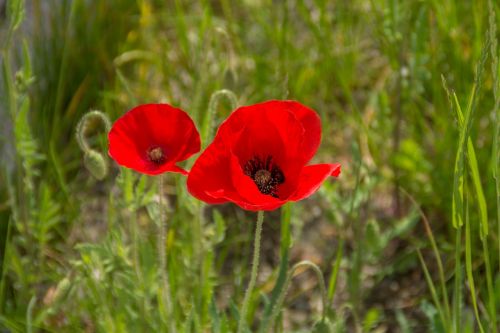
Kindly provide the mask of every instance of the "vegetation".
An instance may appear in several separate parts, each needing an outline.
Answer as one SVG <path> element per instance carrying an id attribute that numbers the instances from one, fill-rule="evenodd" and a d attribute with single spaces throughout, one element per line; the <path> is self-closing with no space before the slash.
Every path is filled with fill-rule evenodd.
<path id="1" fill-rule="evenodd" d="M 99 110 L 113 121 L 136 104 L 165 101 L 188 111 L 201 133 L 203 147 L 208 144 L 217 126 L 235 107 L 273 99 L 294 99 L 316 110 L 322 117 L 323 139 L 315 161 L 342 163 L 342 175 L 325 183 L 311 198 L 264 214 L 259 275 L 249 301 L 246 331 L 257 332 L 500 332 L 500 128 L 499 3 L 492 0 L 463 1 L 445 0 L 291 0 L 200 1 L 112 0 L 10 0 L 0 3 L 1 68 L 0 95 L 0 332 L 235 332 L 251 268 L 256 215 L 231 204 L 209 206 L 188 195 L 183 175 L 164 174 L 165 185 L 158 189 L 158 180 L 117 166 L 107 155 L 107 132 L 109 125 L 94 113 L 84 118 L 78 134 L 107 169 L 96 173 L 88 150 L 82 151 L 75 134 L 79 120 L 91 110 Z M 172 310 L 165 313 L 161 295 L 165 287 L 158 273 L 157 224 L 164 212 L 169 228 L 165 243 L 172 300 Z M 189 169 L 195 158 L 183 164 Z"/>

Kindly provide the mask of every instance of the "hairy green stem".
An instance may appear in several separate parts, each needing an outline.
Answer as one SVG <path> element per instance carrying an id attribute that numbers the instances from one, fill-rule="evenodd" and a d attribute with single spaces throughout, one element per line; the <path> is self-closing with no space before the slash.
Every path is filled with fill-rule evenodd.
<path id="1" fill-rule="evenodd" d="M 250 279 L 244 298 L 241 310 L 240 315 L 238 326 L 238 333 L 243 333 L 246 325 L 246 318 L 249 306 L 252 293 L 256 282 L 259 264 L 262 227 L 264 219 L 264 211 L 259 211 L 258 213 L 255 233 L 253 258 Z"/>
<path id="2" fill-rule="evenodd" d="M 96 179 L 101 180 L 106 177 L 108 170 L 107 162 L 104 156 L 96 150 L 92 149 L 87 141 L 88 123 L 91 121 L 100 121 L 104 126 L 107 134 L 111 128 L 111 123 L 108 117 L 104 113 L 94 110 L 85 114 L 78 123 L 76 130 L 76 136 L 77 142 L 84 153 L 84 165 Z"/>
<path id="3" fill-rule="evenodd" d="M 209 103 L 208 110 L 204 123 L 204 127 L 202 132 L 203 136 L 203 142 L 206 146 L 211 141 L 215 127 L 215 116 L 217 112 L 217 108 L 223 98 L 226 98 L 230 103 L 231 111 L 235 109 L 238 105 L 237 96 L 231 91 L 226 89 L 222 89 L 215 92 L 211 95 Z"/>
<path id="4" fill-rule="evenodd" d="M 321 270 L 317 265 L 310 261 L 306 260 L 307 261 L 302 261 L 296 264 L 291 268 L 289 272 L 283 288 L 273 309 L 270 319 L 268 328 L 272 328 L 274 325 L 274 323 L 281 310 L 281 308 L 287 293 L 291 282 L 294 275 L 297 270 L 302 267 L 311 268 L 315 273 L 317 277 L 320 289 L 322 300 L 322 319 L 326 318 L 326 314 L 328 305 L 328 297 L 324 279 L 323 274 Z"/>
<path id="5" fill-rule="evenodd" d="M 77 125 L 76 132 L 76 138 L 79 145 L 82 151 L 86 153 L 92 150 L 90 146 L 87 141 L 86 134 L 88 122 L 93 120 L 100 121 L 104 125 L 106 132 L 109 132 L 111 128 L 111 123 L 107 115 L 100 111 L 96 110 L 92 110 L 83 115 Z"/>
<path id="6" fill-rule="evenodd" d="M 281 229 L 280 252 L 280 262 L 278 276 L 274 287 L 271 293 L 270 301 L 266 306 L 262 318 L 258 332 L 263 333 L 267 332 L 269 326 L 269 322 L 272 311 L 283 289 L 288 273 L 289 254 L 292 241 L 291 238 L 291 227 L 292 203 L 288 203 L 282 207 L 281 214 Z"/>
<path id="7" fill-rule="evenodd" d="M 159 196 L 159 212 L 160 224 L 159 222 L 158 248 L 160 263 L 160 274 L 163 287 L 161 294 L 163 299 L 161 300 L 164 302 L 159 302 L 160 304 L 164 303 L 167 317 L 166 320 L 168 324 L 169 330 L 170 333 L 175 333 L 175 322 L 172 317 L 173 317 L 171 294 L 169 281 L 167 267 L 166 242 L 167 236 L 167 223 L 165 217 L 163 203 L 163 176 L 159 174 L 158 178 Z"/>
<path id="8" fill-rule="evenodd" d="M 204 269 L 203 267 L 205 258 L 204 247 L 203 231 L 204 221 L 204 212 L 205 204 L 200 202 L 199 205 L 198 218 L 193 229 L 193 246 L 194 260 L 196 272 L 198 280 L 198 287 L 202 290 L 204 285 L 205 279 Z M 203 293 L 199 292 L 194 295 L 195 302 L 198 309 L 203 313 Z"/>
<path id="9" fill-rule="evenodd" d="M 133 248 L 133 255 L 135 270 L 137 277 L 140 281 L 142 281 L 142 277 L 140 261 L 139 256 L 139 241 L 138 234 L 139 232 L 137 224 L 138 222 L 137 214 L 137 210 L 135 208 L 132 213 L 133 218 L 130 220 L 132 220 L 131 227 L 132 236 Z"/>

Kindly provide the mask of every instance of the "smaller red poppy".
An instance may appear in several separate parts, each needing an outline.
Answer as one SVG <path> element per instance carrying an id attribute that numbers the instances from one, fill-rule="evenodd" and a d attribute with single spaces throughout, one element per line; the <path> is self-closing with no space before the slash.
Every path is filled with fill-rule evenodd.
<path id="1" fill-rule="evenodd" d="M 221 125 L 213 141 L 199 157 L 193 166 L 187 180 L 188 191 L 197 198 L 208 203 L 222 203 L 230 201 L 247 210 L 274 210 L 289 201 L 299 201 L 313 194 L 329 176 L 339 177 L 341 168 L 339 164 L 325 164 L 307 165 L 319 147 L 321 136 L 321 122 L 317 113 L 296 101 L 270 101 L 262 103 L 238 108 Z"/>
<path id="2" fill-rule="evenodd" d="M 116 121 L 108 135 L 109 142 L 108 151 L 110 156 L 119 164 L 144 174 L 157 175 L 166 172 L 177 172 L 186 175 L 187 171 L 175 164 L 179 162 L 185 160 L 200 150 L 200 136 L 192 120 L 187 113 L 182 110 L 166 104 L 144 104 L 130 110 Z"/>

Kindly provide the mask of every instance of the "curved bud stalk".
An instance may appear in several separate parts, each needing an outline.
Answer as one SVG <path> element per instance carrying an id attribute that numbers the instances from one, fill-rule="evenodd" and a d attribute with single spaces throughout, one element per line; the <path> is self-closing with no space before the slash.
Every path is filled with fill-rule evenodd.
<path id="1" fill-rule="evenodd" d="M 324 321 L 327 312 L 328 302 L 327 293 L 324 278 L 321 269 L 315 264 L 309 260 L 305 260 L 300 262 L 296 264 L 290 269 L 282 290 L 278 297 L 277 301 L 272 311 L 268 327 L 264 331 L 270 332 L 270 330 L 274 325 L 274 323 L 281 310 L 283 303 L 291 283 L 296 271 L 300 268 L 304 267 L 307 269 L 312 269 L 317 277 L 320 289 L 322 300 L 322 321 Z"/>
<path id="2" fill-rule="evenodd" d="M 222 89 L 215 92 L 211 95 L 209 103 L 208 110 L 204 123 L 203 132 L 202 131 L 203 138 L 203 142 L 206 146 L 206 143 L 211 141 L 216 127 L 215 120 L 215 116 L 217 112 L 217 109 L 222 100 L 225 98 L 230 102 L 231 111 L 233 111 L 238 107 L 238 103 L 236 95 L 230 90 L 226 89 Z"/>
<path id="3" fill-rule="evenodd" d="M 111 123 L 108 117 L 101 111 L 94 110 L 85 114 L 80 120 L 76 129 L 76 135 L 77 141 L 81 149 L 84 153 L 84 164 L 86 168 L 96 179 L 101 180 L 105 178 L 108 172 L 108 164 L 106 158 L 100 153 L 89 146 L 87 135 L 89 124 L 93 121 L 101 122 L 104 126 L 107 133 L 111 128 Z"/>

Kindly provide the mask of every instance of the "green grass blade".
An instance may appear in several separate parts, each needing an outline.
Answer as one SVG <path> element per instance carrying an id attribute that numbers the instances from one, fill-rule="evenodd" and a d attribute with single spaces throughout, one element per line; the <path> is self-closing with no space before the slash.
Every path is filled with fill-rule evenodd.
<path id="1" fill-rule="evenodd" d="M 432 229 L 428 220 L 421 207 L 411 195 L 403 189 L 403 191 L 418 210 L 423 222 L 426 233 L 430 242 L 433 253 L 437 263 L 440 283 L 446 318 L 446 320 L 442 325 L 449 331 L 451 324 L 451 312 L 450 308 L 448 292 L 446 286 L 446 280 L 442 261 L 441 257 Z"/>
<path id="2" fill-rule="evenodd" d="M 455 247 L 455 266 L 454 289 L 453 310 L 454 328 L 454 332 L 460 333 L 461 329 L 461 321 L 462 317 L 461 312 L 462 303 L 461 290 L 462 279 L 461 256 L 461 246 L 462 242 L 461 237 L 461 228 L 457 228 L 455 234 L 456 238 Z"/>
<path id="3" fill-rule="evenodd" d="M 417 249 L 417 254 L 422 267 L 427 284 L 431 293 L 432 298 L 434 303 L 437 308 L 444 327 L 448 326 L 447 325 L 447 322 L 446 318 L 445 313 L 442 308 L 441 303 L 439 300 L 439 297 L 436 291 L 436 288 L 433 281 L 431 276 L 430 275 L 427 265 L 426 265 L 422 255 L 420 249 Z"/>
<path id="4" fill-rule="evenodd" d="M 486 200 L 480 179 L 478 164 L 474 147 L 472 141 L 469 136 L 467 139 L 467 158 L 468 164 L 471 174 L 471 176 L 476 194 L 476 198 L 479 210 L 480 215 L 481 227 L 481 233 L 480 234 L 482 239 L 488 235 L 488 221 Z M 461 109 L 455 94 L 453 94 L 455 103 L 455 108 L 460 131 L 462 131 L 464 126 L 464 116 Z M 461 165 L 463 173 L 463 165 Z"/>
<path id="5" fill-rule="evenodd" d="M 462 215 L 463 207 L 464 181 L 464 159 L 465 155 L 464 150 L 464 143 L 468 134 L 467 130 L 468 126 L 466 125 L 461 127 L 458 147 L 455 161 L 454 172 L 453 192 L 452 199 L 452 221 L 455 228 L 461 227 L 463 224 L 463 219 Z M 457 97 L 455 93 L 453 93 L 453 97 L 454 107 L 458 115 L 459 114 L 463 114 Z M 466 120 L 468 124 L 470 117 L 470 108 L 467 108 Z M 476 91 L 474 86 L 469 102 L 469 106 L 473 95 Z"/>
<path id="6" fill-rule="evenodd" d="M 340 265 L 343 253 L 344 245 L 344 240 L 345 239 L 341 238 L 338 245 L 337 250 L 337 252 L 335 260 L 332 266 L 332 271 L 331 276 L 329 281 L 328 294 L 328 298 L 331 304 L 332 301 L 333 303 L 333 298 L 334 298 L 337 285 L 337 279 L 340 267 Z"/>
<path id="7" fill-rule="evenodd" d="M 493 138 L 492 156 L 493 168 L 493 177 L 495 180 L 495 187 L 497 211 L 497 238 L 500 237 L 500 178 L 499 174 L 500 166 L 500 162 L 499 158 L 500 154 L 498 147 L 500 140 L 500 116 L 498 111 L 500 107 L 500 87 L 498 53 L 498 47 L 497 30 L 495 14 L 495 9 L 491 0 L 488 1 L 489 19 L 490 48 L 491 64 L 491 72 L 493 79 L 493 94 L 494 102 L 493 111 L 495 122 L 495 130 Z M 483 251 L 485 260 L 486 272 L 486 281 L 488 288 L 488 303 L 491 321 L 491 325 L 495 333 L 498 331 L 496 302 L 493 291 L 493 273 L 491 267 L 488 246 L 488 241 L 485 237 L 483 240 Z M 500 242 L 498 242 L 498 260 L 500 260 Z M 497 269 L 500 271 L 500 264 Z"/>
<path id="8" fill-rule="evenodd" d="M 467 148 L 467 155 L 468 165 L 470 170 L 470 174 L 475 191 L 476 196 L 475 196 L 478 206 L 480 217 L 481 226 L 480 231 L 480 235 L 481 239 L 485 239 L 488 234 L 488 221 L 486 200 L 480 179 L 478 164 L 474 148 L 472 142 L 472 140 L 468 137 Z"/>
<path id="9" fill-rule="evenodd" d="M 500 116 L 499 112 L 500 108 L 500 90 L 499 59 L 497 34 L 497 30 L 495 12 L 495 8 L 492 1 L 488 0 L 489 14 L 489 31 L 491 43 L 490 47 L 491 63 L 491 68 L 493 80 L 493 84 L 494 106 L 492 111 L 495 121 L 495 126 L 492 149 L 492 173 L 495 180 L 497 215 L 497 237 L 500 237 L 500 178 L 499 174 L 500 164 L 500 152 L 499 148 L 500 134 Z M 498 257 L 500 262 L 500 242 L 498 242 Z M 500 265 L 499 263 L 498 268 L 500 273 Z"/>
<path id="10" fill-rule="evenodd" d="M 468 201 L 466 198 L 465 207 L 465 253 L 466 273 L 468 282 L 474 311 L 480 332 L 483 333 L 485 332 L 481 322 L 481 319 L 479 313 L 476 295 L 475 283 L 474 280 L 472 264 L 472 256 L 471 235 L 469 215 Z"/>

